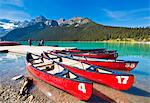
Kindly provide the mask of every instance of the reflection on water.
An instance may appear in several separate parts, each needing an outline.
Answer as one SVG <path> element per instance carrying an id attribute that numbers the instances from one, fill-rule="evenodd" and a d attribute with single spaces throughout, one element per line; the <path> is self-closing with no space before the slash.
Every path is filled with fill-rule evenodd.
<path id="1" fill-rule="evenodd" d="M 14 54 L 9 54 L 9 53 L 7 54 L 0 54 L 0 79 L 1 77 L 0 81 L 3 82 L 7 81 L 6 80 L 10 81 L 13 76 L 21 74 L 25 74 L 26 73 L 25 66 L 25 60 L 23 56 L 19 56 Z"/>
<path id="2" fill-rule="evenodd" d="M 14 59 L 18 59 L 18 58 L 15 54 L 9 53 L 8 52 L 6 58 Z"/>

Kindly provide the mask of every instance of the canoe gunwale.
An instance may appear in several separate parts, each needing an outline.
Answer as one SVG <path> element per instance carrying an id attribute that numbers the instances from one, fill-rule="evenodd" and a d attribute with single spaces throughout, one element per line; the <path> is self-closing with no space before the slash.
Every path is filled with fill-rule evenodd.
<path id="1" fill-rule="evenodd" d="M 62 67 L 65 69 L 62 71 L 63 72 L 64 70 L 67 70 L 68 72 L 70 72 L 76 76 L 77 76 L 77 78 L 65 78 L 65 77 L 61 76 L 60 75 L 57 75 L 57 73 L 56 74 L 52 74 L 45 71 L 43 70 L 38 69 L 38 68 L 32 65 L 31 65 L 34 69 L 38 70 L 39 72 L 43 72 L 44 73 L 52 76 L 59 77 L 59 78 L 64 78 L 64 79 L 72 80 L 77 82 L 84 82 L 84 83 L 94 84 L 90 81 L 89 80 L 85 79 L 80 76 L 67 69 L 67 68 L 62 65 L 63 65 L 55 61 L 54 62 Z M 28 63 L 30 63 L 29 61 L 26 61 L 26 63 L 28 65 Z M 83 80 L 80 80 L 79 78 L 83 79 Z M 83 81 L 83 80 L 85 80 Z M 38 55 L 37 55 L 38 56 Z M 47 58 L 46 59 L 47 59 Z M 78 78 L 78 79 L 77 79 Z"/>
<path id="2" fill-rule="evenodd" d="M 123 74 L 128 74 L 128 75 L 126 75 L 126 76 L 134 76 L 131 73 L 124 73 L 116 70 L 111 70 L 103 67 L 92 65 L 90 67 L 99 68 L 103 70 L 105 70 L 109 72 L 112 72 L 112 74 L 109 74 L 109 75 L 112 75 L 113 74 L 114 75 L 116 74 L 116 75 L 119 75 L 119 73 L 122 73 L 120 75 L 123 75 Z M 82 62 L 79 60 L 78 59 L 75 59 L 67 56 L 62 56 L 63 58 L 71 59 L 82 63 L 84 63 L 84 62 Z M 79 69 L 80 70 L 88 71 L 91 72 L 91 71 L 88 70 L 85 70 L 77 67 L 74 67 L 75 68 Z M 56 54 L 52 54 L 52 55 L 55 55 L 55 56 L 62 57 Z M 92 72 L 99 73 L 100 72 L 92 71 Z M 100 73 L 100 74 L 107 74 L 107 73 Z M 46 52 L 44 52 L 45 54 Z M 86 65 L 87 63 L 85 63 Z M 88 64 L 89 66 L 90 64 Z M 118 72 L 118 74 L 116 72 Z M 52 59 L 50 58 L 50 59 Z M 73 66 L 72 66 L 73 67 Z M 87 68 L 88 69 L 88 68 Z M 125 75 L 124 76 L 125 76 Z"/>

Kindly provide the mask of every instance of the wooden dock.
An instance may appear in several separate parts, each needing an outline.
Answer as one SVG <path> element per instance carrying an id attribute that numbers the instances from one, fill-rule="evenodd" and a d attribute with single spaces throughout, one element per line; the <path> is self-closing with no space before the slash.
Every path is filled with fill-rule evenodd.
<path id="1" fill-rule="evenodd" d="M 22 45 L 19 45 L 15 46 L 0 46 L 0 51 L 2 52 L 7 51 L 13 53 L 26 54 L 28 52 L 39 54 L 43 52 L 43 51 L 54 50 L 62 50 L 69 49 L 73 49 L 76 47 L 59 47 L 45 46 L 34 46 Z"/>

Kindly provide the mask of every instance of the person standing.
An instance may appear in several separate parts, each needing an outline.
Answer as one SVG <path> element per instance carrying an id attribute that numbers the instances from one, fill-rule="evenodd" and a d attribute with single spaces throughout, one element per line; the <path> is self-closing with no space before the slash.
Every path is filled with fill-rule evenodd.
<path id="1" fill-rule="evenodd" d="M 41 46 L 44 46 L 44 40 L 41 40 L 40 42 Z"/>
<path id="2" fill-rule="evenodd" d="M 28 39 L 28 43 L 31 47 L 32 43 L 32 40 L 30 39 Z"/>

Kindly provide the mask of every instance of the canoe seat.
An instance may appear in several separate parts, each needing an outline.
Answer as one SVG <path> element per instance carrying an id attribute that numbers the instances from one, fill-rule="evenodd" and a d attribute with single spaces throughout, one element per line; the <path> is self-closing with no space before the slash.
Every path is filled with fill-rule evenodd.
<path id="1" fill-rule="evenodd" d="M 32 63 L 35 64 L 39 64 L 45 62 L 40 59 L 36 59 L 38 60 L 33 60 Z"/>
<path id="2" fill-rule="evenodd" d="M 105 70 L 99 69 L 101 68 L 96 68 L 96 71 L 100 73 L 113 74 L 110 72 Z"/>
<path id="3" fill-rule="evenodd" d="M 63 58 L 63 62 L 62 63 L 70 66 L 75 67 L 82 69 L 85 69 L 90 67 L 90 66 L 84 63 L 82 63 L 79 61 L 72 60 L 67 58 Z"/>
<path id="4" fill-rule="evenodd" d="M 36 67 L 40 68 L 38 67 L 43 67 L 52 66 L 54 64 L 50 63 L 51 64 L 45 64 L 45 62 L 42 66 L 41 64 L 36 66 Z"/>
<path id="5" fill-rule="evenodd" d="M 35 67 L 41 67 L 52 64 L 52 61 L 46 59 L 40 60 L 42 59 L 36 59 L 38 60 L 33 60 L 33 62 L 32 62 Z"/>
<path id="6" fill-rule="evenodd" d="M 70 78 L 74 79 L 74 78 L 78 77 L 70 72 L 69 73 Z"/>
<path id="7" fill-rule="evenodd" d="M 47 65 L 52 64 L 50 63 L 45 63 L 41 62 L 43 63 L 33 63 L 33 66 L 38 67 L 46 66 Z"/>
<path id="8" fill-rule="evenodd" d="M 47 73 L 54 74 L 62 72 L 64 69 L 64 68 L 59 65 L 56 64 L 55 63 L 53 68 L 55 69 L 48 71 L 47 72 Z"/>
<path id="9" fill-rule="evenodd" d="M 77 77 L 77 76 L 70 72 L 67 73 L 62 77 L 69 78 L 73 79 Z"/>

